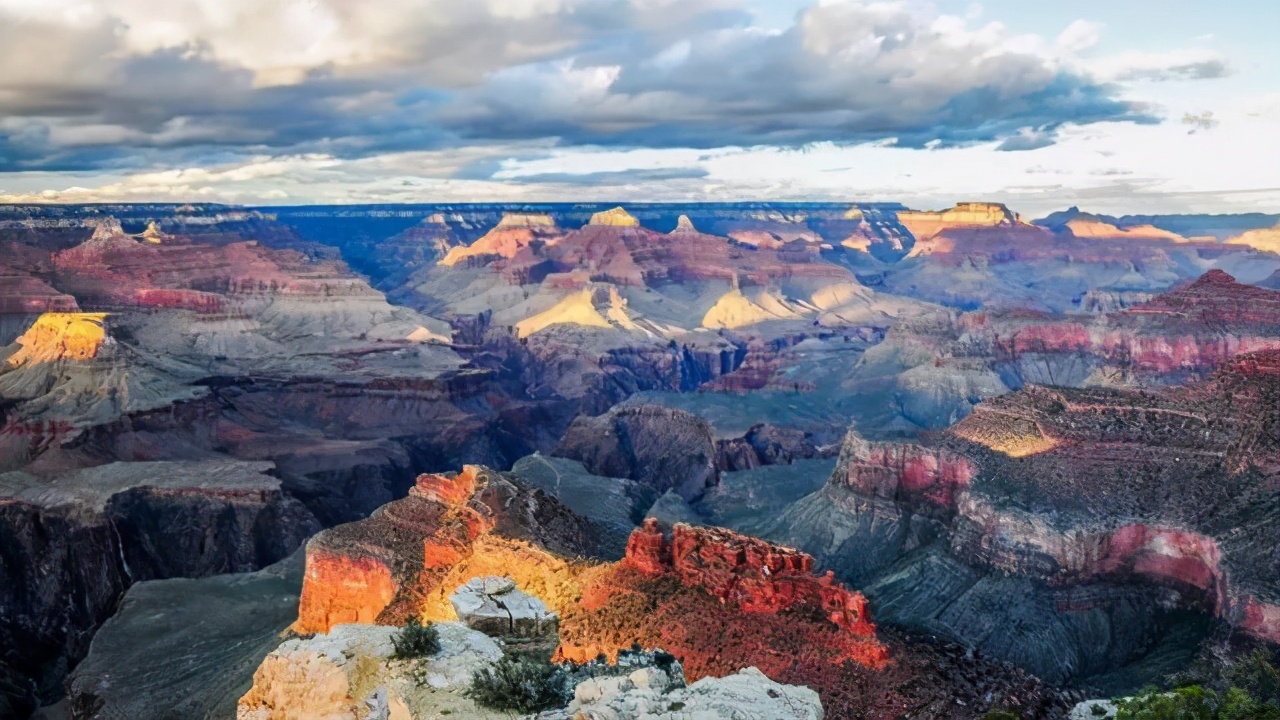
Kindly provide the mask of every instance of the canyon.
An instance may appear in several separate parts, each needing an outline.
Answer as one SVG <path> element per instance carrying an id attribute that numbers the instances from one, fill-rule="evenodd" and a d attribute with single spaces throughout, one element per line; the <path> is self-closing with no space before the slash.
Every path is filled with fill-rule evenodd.
<path id="1" fill-rule="evenodd" d="M 1275 378 L 1280 377 L 1280 257 L 1268 240 L 1277 216 L 1099 216 L 1073 209 L 1033 221 L 996 202 L 919 212 L 894 203 L 586 204 L 235 208 L 210 205 L 2 206 L 0 221 L 0 716 L 138 716 L 150 677 L 188 701 L 174 713 L 229 715 L 289 626 L 299 643 L 355 628 L 371 639 L 413 617 L 446 625 L 459 619 L 449 597 L 473 578 L 505 577 L 560 617 L 554 657 L 562 663 L 622 662 L 633 645 L 674 655 L 689 683 L 726 681 L 689 700 L 754 689 L 816 694 L 825 717 L 972 717 L 1007 708 L 1029 717 L 1061 717 L 1089 691 L 1126 692 L 1186 666 L 1214 642 L 1280 644 Z M 241 638 L 199 660 L 146 628 L 150 606 L 176 617 L 207 616 L 214 637 Z M 207 587 L 223 609 L 201 611 L 181 587 Z M 177 656 L 196 669 L 184 680 L 167 667 Z M 150 658 L 128 639 L 137 632 L 158 648 Z"/>

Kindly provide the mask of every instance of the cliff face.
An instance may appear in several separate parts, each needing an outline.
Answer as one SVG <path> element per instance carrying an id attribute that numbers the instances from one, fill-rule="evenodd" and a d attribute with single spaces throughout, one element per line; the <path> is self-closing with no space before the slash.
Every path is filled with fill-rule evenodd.
<path id="1" fill-rule="evenodd" d="M 1122 364 L 1128 370 L 1151 374 L 1210 371 L 1240 355 L 1280 346 L 1280 293 L 1239 283 L 1229 275 L 1215 269 L 1188 285 L 1116 313 L 1087 323 L 1061 319 L 1051 323 L 1029 323 L 985 330 L 995 335 L 996 353 L 1011 359 L 1023 354 L 1086 353 L 1099 357 L 1105 362 Z"/>
<path id="2" fill-rule="evenodd" d="M 951 229 L 971 227 L 1011 227 L 1020 223 L 1019 217 L 1002 204 L 990 203 L 961 203 L 950 209 L 938 212 L 918 211 L 901 211 L 897 213 L 897 220 L 908 229 L 918 242 L 929 239 Z"/>
<path id="3" fill-rule="evenodd" d="M 893 396 L 904 419 L 923 427 L 945 428 L 967 415 L 978 401 L 1032 384 L 1078 387 L 1161 387 L 1207 376 L 1242 355 L 1280 347 L 1280 292 L 1238 282 L 1225 272 L 1215 270 L 1168 292 L 1119 299 L 1111 312 L 1064 314 L 1017 309 L 997 309 L 942 313 L 897 322 L 883 343 L 869 350 L 854 375 L 863 383 L 882 382 L 893 388 Z"/>
<path id="4" fill-rule="evenodd" d="M 34 683 L 34 695 L 45 702 L 59 696 L 61 681 L 73 663 L 85 655 L 94 632 L 112 614 L 121 595 L 136 581 L 177 577 L 203 577 L 219 573 L 257 570 L 290 555 L 319 525 L 299 503 L 280 492 L 279 482 L 260 473 L 269 465 L 213 463 L 121 463 L 84 470 L 53 482 L 24 473 L 0 474 L 0 603 L 7 611 L 0 619 L 0 636 L 8 647 L 23 647 L 21 655 L 0 657 L 0 663 Z"/>
<path id="5" fill-rule="evenodd" d="M 1211 379 L 1188 388 L 1156 392 L 1033 388 L 979 405 L 972 415 L 926 445 L 871 444 L 851 433 L 827 489 L 789 509 L 770 534 L 821 550 L 820 560 L 856 577 L 892 620 L 948 633 L 996 653 L 1008 653 L 1046 677 L 1069 680 L 1105 671 L 1142 650 L 1147 640 L 1124 634 L 1157 632 L 1167 607 L 1205 612 L 1258 639 L 1280 643 L 1276 633 L 1280 507 L 1273 493 L 1277 456 L 1272 399 L 1280 396 L 1280 360 L 1274 351 L 1237 357 Z M 1053 649 L 1039 636 L 1004 645 L 987 631 L 1037 611 L 1044 630 L 1078 638 Z M 1085 624 L 1128 622 L 1105 640 L 1106 658 L 1079 642 Z M 1021 582 L 1027 602 L 1009 605 L 982 595 Z"/>
<path id="6" fill-rule="evenodd" d="M 470 245 L 451 248 L 438 263 L 444 266 L 481 266 L 497 260 L 510 260 L 522 251 L 539 243 L 549 242 L 563 234 L 550 216 L 539 214 L 506 213 L 495 227 Z"/>
<path id="7" fill-rule="evenodd" d="M 589 472 L 600 476 L 629 478 L 645 484 L 659 493 L 674 490 L 687 499 L 695 499 L 717 482 L 716 448 L 709 423 L 689 413 L 659 406 L 614 407 L 599 417 L 582 416 L 575 420 L 552 454 L 580 461 Z"/>

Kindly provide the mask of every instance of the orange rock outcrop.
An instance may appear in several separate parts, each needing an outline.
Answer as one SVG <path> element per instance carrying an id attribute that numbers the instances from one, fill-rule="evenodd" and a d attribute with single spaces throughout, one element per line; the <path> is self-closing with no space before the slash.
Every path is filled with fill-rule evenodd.
<path id="1" fill-rule="evenodd" d="M 474 576 L 509 576 L 522 591 L 540 597 L 553 610 L 559 612 L 578 597 L 582 577 L 593 569 L 593 564 L 561 557 L 540 546 L 535 536 L 543 529 L 565 536 L 550 538 L 550 545 L 568 548 L 587 544 L 583 524 L 549 497 L 514 484 L 509 477 L 473 465 L 454 475 L 421 475 L 408 497 L 381 507 L 370 519 L 333 528 L 317 536 L 307 546 L 307 566 L 296 629 L 300 633 L 328 632 L 333 626 L 353 622 L 401 623 L 412 615 L 429 620 L 456 620 L 448 595 Z M 504 517 L 504 510 L 518 514 Z"/>
<path id="2" fill-rule="evenodd" d="M 471 465 L 456 475 L 422 475 L 408 497 L 383 507 L 371 518 L 323 532 L 308 545 L 305 581 L 295 631 L 302 633 L 328 632 L 337 624 L 356 622 L 399 624 L 412 615 L 433 621 L 457 619 L 448 595 L 474 577 L 505 576 L 561 616 L 558 659 L 585 662 L 602 654 L 611 658 L 634 645 L 663 648 L 681 660 L 690 679 L 727 675 L 753 665 L 779 681 L 809 684 L 826 697 L 858 696 L 857 705 L 865 704 L 865 690 L 849 690 L 889 665 L 889 650 L 877 639 L 864 596 L 837 583 L 830 574 L 815 574 L 812 556 L 725 530 L 676 525 L 668 538 L 653 520 L 632 533 L 624 559 L 616 563 L 598 563 L 575 558 L 566 550 L 577 531 L 563 529 L 570 520 L 560 515 L 554 499 L 522 486 L 518 479 Z M 543 512 L 542 519 L 528 517 L 529 512 Z M 548 537 L 552 529 L 567 537 Z"/>
<path id="3" fill-rule="evenodd" d="M 7 360 L 11 366 L 62 360 L 84 360 L 96 357 L 100 348 L 108 340 L 104 324 L 106 313 L 71 313 L 51 312 L 42 314 L 28 330 L 15 341 L 22 347 Z"/>

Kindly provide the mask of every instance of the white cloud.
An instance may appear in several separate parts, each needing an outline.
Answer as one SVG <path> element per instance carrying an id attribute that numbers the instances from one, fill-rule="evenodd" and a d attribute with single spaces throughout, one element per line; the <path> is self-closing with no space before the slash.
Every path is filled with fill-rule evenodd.
<path id="1" fill-rule="evenodd" d="M 1067 53 L 1077 53 L 1091 48 L 1098 44 L 1101 36 L 1102 24 L 1081 19 L 1073 22 L 1058 36 L 1055 43 L 1058 48 Z"/>

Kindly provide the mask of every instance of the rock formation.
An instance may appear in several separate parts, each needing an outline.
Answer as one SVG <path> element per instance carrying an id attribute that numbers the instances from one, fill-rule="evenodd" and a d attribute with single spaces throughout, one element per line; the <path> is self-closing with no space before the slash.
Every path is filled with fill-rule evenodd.
<path id="1" fill-rule="evenodd" d="M 1279 466 L 1269 399 L 1279 393 L 1276 351 L 1238 356 L 1211 379 L 1185 389 L 1158 391 L 1031 389 L 979 405 L 974 414 L 926 446 L 867 443 L 852 433 L 827 488 L 791 507 L 766 534 L 819 552 L 819 559 L 861 585 L 894 620 L 977 644 L 990 654 L 1017 660 L 1041 675 L 1062 681 L 1102 674 L 1138 657 L 1163 630 L 1168 606 L 1202 610 L 1246 634 L 1275 643 L 1278 639 L 1274 528 L 1280 509 L 1266 489 Z M 1024 604 L 1003 603 L 994 594 L 1035 587 Z M 994 627 L 1010 628 L 1015 617 L 1038 628 L 1001 635 L 986 634 Z M 1095 644 L 1096 623 L 1112 626 L 1102 646 Z"/>
<path id="2" fill-rule="evenodd" d="M 717 481 L 716 448 L 708 423 L 689 413 L 658 406 L 617 407 L 598 417 L 582 416 L 576 419 L 552 454 L 558 456 L 580 461 L 589 472 L 599 476 L 628 478 L 644 484 L 658 493 L 674 490 L 687 499 L 695 499 Z"/>
<path id="3" fill-rule="evenodd" d="M 524 639 L 553 637 L 557 634 L 559 617 L 554 613 L 549 612 L 542 601 L 519 590 L 511 580 L 501 577 L 478 577 L 470 580 L 451 595 L 450 600 L 455 612 L 462 623 L 489 636 Z"/>
<path id="4" fill-rule="evenodd" d="M 448 596 L 473 577 L 508 577 L 523 591 L 539 598 L 558 613 L 578 591 L 586 566 L 559 559 L 552 551 L 570 559 L 592 553 L 593 528 L 551 497 L 529 487 L 516 477 L 471 466 L 452 476 L 422 475 L 408 497 L 380 508 L 370 519 L 324 531 L 307 544 L 307 572 L 296 629 L 300 632 L 324 632 L 342 623 L 400 622 L 414 614 L 429 620 L 457 620 L 457 611 Z"/>
<path id="5" fill-rule="evenodd" d="M 656 720 L 673 720 L 693 716 L 725 718 L 740 717 L 766 717 L 781 720 L 822 720 L 824 714 L 819 696 L 809 688 L 775 683 L 753 666 L 723 678 L 704 678 L 685 688 L 681 677 L 679 685 L 668 679 L 667 674 L 658 668 L 642 668 L 623 676 L 587 680 L 577 686 L 574 700 L 564 711 L 549 713 L 546 720 L 568 720 L 579 717 L 652 718 Z"/>
<path id="6" fill-rule="evenodd" d="M 903 211 L 897 213 L 897 218 L 911 233 L 917 241 L 928 239 L 954 228 L 977 227 L 1013 227 L 1022 221 L 1002 203 L 959 203 L 953 208 L 943 211 Z"/>
<path id="7" fill-rule="evenodd" d="M 1275 253 L 1280 253 L 1280 225 L 1272 228 L 1252 230 L 1226 240 L 1227 244 L 1246 246 L 1262 252 Z"/>
<path id="8" fill-rule="evenodd" d="M 443 266 L 449 267 L 463 265 L 483 265 L 498 259 L 511 259 L 525 249 L 539 243 L 549 241 L 562 234 L 550 216 L 518 213 L 505 213 L 496 226 L 469 246 L 461 246 L 450 249 L 439 262 Z"/>
<path id="9" fill-rule="evenodd" d="M 7 611 L 0 619 L 0 640 L 8 647 L 24 647 L 21 655 L 0 657 L 0 664 L 38 681 L 35 690 L 44 697 L 54 693 L 70 661 L 86 653 L 93 631 L 115 611 L 117 600 L 131 584 L 146 580 L 257 570 L 288 556 L 319 527 L 314 517 L 295 499 L 282 493 L 279 480 L 266 475 L 270 464 L 217 461 L 175 463 L 118 463 L 47 477 L 21 472 L 0 473 L 0 541 L 7 550 L 5 563 L 0 566 L 0 603 Z M 201 528 L 199 533 L 183 532 L 183 528 Z"/>
<path id="10" fill-rule="evenodd" d="M 672 232 L 672 234 L 697 233 L 698 232 L 691 219 L 687 215 L 681 214 L 678 219 L 676 228 Z"/>
<path id="11" fill-rule="evenodd" d="M 618 207 L 610 210 L 594 214 L 591 219 L 589 224 L 599 226 L 624 227 L 640 227 L 640 221 L 631 215 L 622 207 Z"/>
<path id="12" fill-rule="evenodd" d="M 376 718 L 380 720 L 407 720 L 424 715 L 411 713 L 411 705 L 419 705 L 417 682 L 412 676 L 415 670 L 392 658 L 395 628 L 371 625 L 341 625 L 312 638 L 288 640 L 268 656 L 255 672 L 253 686 L 239 701 L 236 720 L 285 720 L 289 718 Z M 480 710 L 462 696 L 475 671 L 490 666 L 503 656 L 500 648 L 490 637 L 456 623 L 437 623 L 441 652 L 422 662 L 424 667 L 416 670 L 429 688 L 447 699 L 435 698 L 436 708 L 415 708 L 482 720 L 495 715 Z"/>
<path id="13" fill-rule="evenodd" d="M 9 356 L 7 362 L 12 366 L 19 366 L 31 363 L 48 363 L 63 360 L 87 360 L 96 357 L 101 346 L 108 340 L 104 324 L 107 315 L 103 313 L 42 313 L 26 332 L 17 338 L 18 350 Z"/>

